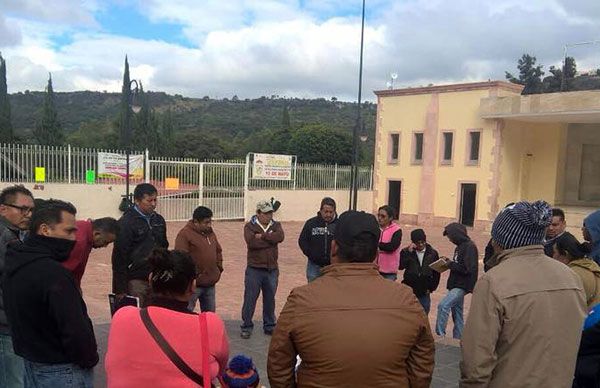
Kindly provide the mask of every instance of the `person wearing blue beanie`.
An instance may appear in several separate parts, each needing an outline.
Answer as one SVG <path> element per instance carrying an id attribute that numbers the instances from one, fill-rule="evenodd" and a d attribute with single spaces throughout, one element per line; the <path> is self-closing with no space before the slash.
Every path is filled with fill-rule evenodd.
<path id="1" fill-rule="evenodd" d="M 596 263 L 600 264 L 600 210 L 597 210 L 589 215 L 584 219 L 582 231 L 585 240 L 592 244 L 590 256 Z"/>
<path id="2" fill-rule="evenodd" d="M 543 201 L 530 202 L 519 202 L 507 207 L 500 212 L 492 226 L 492 245 L 497 256 L 496 264 L 478 280 L 473 293 L 469 314 L 462 338 L 461 387 L 515 388 L 520 387 L 568 387 L 572 385 L 582 326 L 587 310 L 585 295 L 579 276 L 562 263 L 545 255 L 543 245 L 546 229 L 551 221 L 551 206 Z"/>
<path id="3" fill-rule="evenodd" d="M 244 355 L 237 355 L 230 360 L 227 368 L 221 376 L 221 382 L 224 388 L 253 388 L 258 386 L 260 380 L 258 372 L 253 363 L 252 358 L 247 357 Z"/>

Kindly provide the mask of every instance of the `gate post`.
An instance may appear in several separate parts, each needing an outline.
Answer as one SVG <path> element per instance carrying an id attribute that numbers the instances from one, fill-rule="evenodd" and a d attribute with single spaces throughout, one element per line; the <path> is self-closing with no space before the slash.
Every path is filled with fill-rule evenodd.
<path id="1" fill-rule="evenodd" d="M 145 151 L 144 169 L 145 171 L 144 181 L 145 183 L 149 183 L 150 179 L 150 169 L 149 152 L 147 148 Z"/>
<path id="2" fill-rule="evenodd" d="M 243 205 L 244 211 L 243 217 L 245 221 L 246 220 L 248 213 L 248 201 L 249 179 L 249 171 L 250 157 L 250 153 L 246 154 L 246 159 L 244 169 L 244 184 L 243 201 L 244 207 Z"/>
<path id="3" fill-rule="evenodd" d="M 201 206 L 203 205 L 203 201 L 204 177 L 204 162 L 200 162 L 199 181 L 199 201 L 198 205 Z"/>

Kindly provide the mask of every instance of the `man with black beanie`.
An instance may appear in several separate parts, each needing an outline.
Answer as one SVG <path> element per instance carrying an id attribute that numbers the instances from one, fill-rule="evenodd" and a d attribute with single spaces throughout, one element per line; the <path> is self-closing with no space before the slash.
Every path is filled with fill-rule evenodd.
<path id="1" fill-rule="evenodd" d="M 429 314 L 431 302 L 430 294 L 436 290 L 439 284 L 440 278 L 440 273 L 430 268 L 429 265 L 440 259 L 438 253 L 431 245 L 426 242 L 426 235 L 423 229 L 416 229 L 411 232 L 411 238 L 412 244 L 400 252 L 400 264 L 399 269 L 404 270 L 403 280 L 402 282 L 412 288 L 415 295 L 423 307 L 426 313 Z"/>

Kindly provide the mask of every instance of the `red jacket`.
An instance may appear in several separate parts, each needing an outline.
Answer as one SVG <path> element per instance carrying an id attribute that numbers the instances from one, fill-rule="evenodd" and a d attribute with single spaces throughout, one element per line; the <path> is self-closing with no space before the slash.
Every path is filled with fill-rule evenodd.
<path id="1" fill-rule="evenodd" d="M 81 289 L 81 282 L 88 260 L 92 248 L 93 239 L 92 220 L 82 220 L 80 221 L 76 221 L 77 230 L 76 235 L 76 243 L 72 250 L 68 259 L 61 264 L 72 273 L 75 279 L 77 286 Z"/>
<path id="2" fill-rule="evenodd" d="M 108 346 L 105 363 L 108 388 L 166 387 L 197 388 L 197 384 L 184 375 L 168 358 L 154 340 L 142 322 L 139 308 L 128 306 L 118 310 L 112 321 L 108 341 Z M 199 319 L 199 315 L 180 312 L 161 307 L 149 306 L 148 311 L 153 322 L 169 344 L 187 364 L 199 374 L 203 376 L 202 365 L 202 345 Z M 214 313 L 206 313 L 209 341 L 210 376 L 213 380 L 225 369 L 228 361 L 229 351 L 228 339 L 223 321 Z"/>

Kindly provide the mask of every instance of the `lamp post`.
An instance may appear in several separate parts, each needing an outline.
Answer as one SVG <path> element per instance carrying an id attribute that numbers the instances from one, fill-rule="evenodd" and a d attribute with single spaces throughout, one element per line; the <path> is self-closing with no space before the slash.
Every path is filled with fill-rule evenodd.
<path id="1" fill-rule="evenodd" d="M 132 128 L 131 121 L 131 111 L 135 114 L 140 113 L 141 107 L 138 102 L 139 96 L 139 91 L 138 82 L 135 80 L 131 80 L 129 87 L 128 109 L 126 113 L 126 130 L 125 134 L 126 150 L 126 193 L 124 201 L 127 207 L 131 206 L 130 191 L 130 163 L 131 141 L 131 132 Z"/>
<path id="2" fill-rule="evenodd" d="M 363 131 L 360 135 L 360 140 L 366 141 L 366 137 L 362 134 L 364 133 L 364 123 L 362 122 L 361 111 L 362 84 L 363 62 L 364 38 L 365 12 L 365 0 L 362 0 L 361 41 L 360 51 L 359 72 L 358 98 L 357 111 L 357 116 L 354 128 L 353 129 L 353 149 L 351 173 L 351 181 L 349 205 L 349 210 L 357 210 L 358 182 L 358 162 L 359 140 L 359 131 Z"/>

